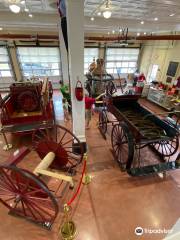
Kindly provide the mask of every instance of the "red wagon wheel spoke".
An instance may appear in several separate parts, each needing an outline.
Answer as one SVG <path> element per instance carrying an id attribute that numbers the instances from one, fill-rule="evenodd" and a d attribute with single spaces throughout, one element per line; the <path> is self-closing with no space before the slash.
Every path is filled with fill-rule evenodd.
<path id="1" fill-rule="evenodd" d="M 32 216 L 34 220 L 37 221 L 38 221 L 38 218 L 36 216 L 33 212 L 33 211 L 29 205 L 29 203 L 25 200 L 24 199 L 24 203 L 27 208 L 30 212 L 31 214 L 31 218 Z M 27 216 L 26 214 L 25 216 Z M 23 210 L 24 212 L 24 209 Z M 29 214 L 28 215 L 29 217 Z"/>
<path id="2" fill-rule="evenodd" d="M 22 199 L 21 202 L 21 203 L 23 211 L 25 216 L 27 216 L 24 203 Z"/>
<path id="3" fill-rule="evenodd" d="M 30 197 L 29 200 L 30 202 L 31 200 L 34 201 L 44 207 L 52 211 L 53 211 L 52 207 L 53 206 L 49 205 L 49 199 L 39 199 L 34 197 Z"/>
<path id="4" fill-rule="evenodd" d="M 61 142 L 61 146 L 64 146 L 69 143 L 72 142 L 72 139 L 71 139 L 66 142 L 62 144 Z"/>
<path id="5" fill-rule="evenodd" d="M 27 196 L 28 195 L 33 195 L 37 193 L 42 193 L 42 190 L 40 189 L 36 189 L 32 191 L 25 193 L 27 192 L 23 193 Z M 26 190 L 27 190 L 27 189 L 26 188 Z"/>
<path id="6" fill-rule="evenodd" d="M 3 170 L 1 170 L 3 175 L 3 180 L 5 184 L 7 184 L 8 187 L 12 190 L 16 191 L 17 189 L 13 182 L 9 177 L 5 171 Z"/>
<path id="7" fill-rule="evenodd" d="M 64 138 L 67 133 L 68 132 L 64 132 L 64 133 L 58 144 L 61 144 Z"/>
<path id="8" fill-rule="evenodd" d="M 46 215 L 51 218 L 53 216 L 48 212 L 47 212 L 46 208 L 48 207 L 44 208 L 46 207 L 42 208 L 44 207 L 41 205 L 36 204 L 34 201 L 29 198 L 27 200 L 29 204 L 29 206 L 30 204 L 32 208 L 37 209 L 40 213 L 41 211 L 41 216 L 43 216 L 44 219 L 46 217 L 44 216 L 43 215 L 43 214 Z"/>
<path id="9" fill-rule="evenodd" d="M 0 190 L 1 189 L 5 191 L 10 192 L 14 189 L 12 188 L 6 184 L 2 182 L 4 180 L 1 180 L 0 186 Z"/>

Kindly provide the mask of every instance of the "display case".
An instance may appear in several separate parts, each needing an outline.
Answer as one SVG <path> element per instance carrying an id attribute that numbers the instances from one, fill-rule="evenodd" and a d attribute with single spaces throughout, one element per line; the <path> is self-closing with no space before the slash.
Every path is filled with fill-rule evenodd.
<path id="1" fill-rule="evenodd" d="M 151 101 L 168 110 L 171 110 L 173 107 L 173 105 L 171 101 L 173 97 L 171 95 L 167 95 L 164 91 L 160 89 L 150 88 L 149 91 L 147 99 Z"/>

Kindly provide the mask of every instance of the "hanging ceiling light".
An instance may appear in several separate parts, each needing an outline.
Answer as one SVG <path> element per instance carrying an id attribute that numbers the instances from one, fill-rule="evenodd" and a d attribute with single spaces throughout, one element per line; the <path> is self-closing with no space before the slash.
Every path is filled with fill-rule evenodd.
<path id="1" fill-rule="evenodd" d="M 18 7 L 18 5 L 20 1 L 21 0 L 9 0 L 9 9 L 14 13 L 19 13 L 21 9 L 19 5 Z"/>
<path id="2" fill-rule="evenodd" d="M 111 17 L 112 13 L 110 10 L 109 4 L 109 0 L 107 0 L 106 5 L 105 11 L 103 13 L 104 18 L 108 19 L 109 18 Z"/>
<path id="3" fill-rule="evenodd" d="M 19 13 L 20 11 L 20 7 L 18 5 L 12 4 L 13 5 L 9 5 L 10 10 L 14 13 Z"/>

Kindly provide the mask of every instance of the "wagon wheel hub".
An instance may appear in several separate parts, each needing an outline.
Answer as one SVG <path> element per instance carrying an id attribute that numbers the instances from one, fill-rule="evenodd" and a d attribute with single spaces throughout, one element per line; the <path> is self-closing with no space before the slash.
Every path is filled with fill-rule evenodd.
<path id="1" fill-rule="evenodd" d="M 23 198 L 21 194 L 17 194 L 15 198 L 14 202 L 17 203 Z"/>

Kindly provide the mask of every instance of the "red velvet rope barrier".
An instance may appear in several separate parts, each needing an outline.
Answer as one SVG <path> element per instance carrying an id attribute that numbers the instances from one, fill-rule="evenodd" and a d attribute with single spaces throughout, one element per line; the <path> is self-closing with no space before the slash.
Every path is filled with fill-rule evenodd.
<path id="1" fill-rule="evenodd" d="M 80 181 L 78 188 L 76 192 L 69 202 L 68 201 L 67 205 L 70 206 L 77 196 L 80 190 L 82 183 L 83 177 L 85 172 L 86 166 L 86 161 L 85 159 L 83 169 Z"/>

